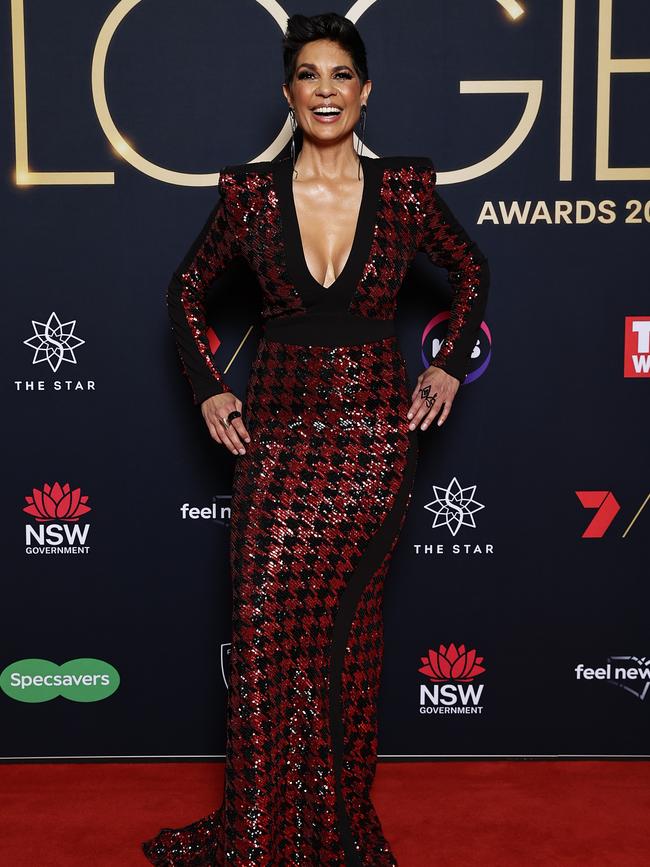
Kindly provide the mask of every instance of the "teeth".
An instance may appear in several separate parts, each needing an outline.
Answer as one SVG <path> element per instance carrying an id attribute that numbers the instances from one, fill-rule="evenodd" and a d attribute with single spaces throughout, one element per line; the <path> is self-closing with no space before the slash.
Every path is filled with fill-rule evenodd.
<path id="1" fill-rule="evenodd" d="M 314 113 L 325 114 L 339 114 L 341 110 L 334 107 L 324 107 L 320 108 L 313 109 Z"/>

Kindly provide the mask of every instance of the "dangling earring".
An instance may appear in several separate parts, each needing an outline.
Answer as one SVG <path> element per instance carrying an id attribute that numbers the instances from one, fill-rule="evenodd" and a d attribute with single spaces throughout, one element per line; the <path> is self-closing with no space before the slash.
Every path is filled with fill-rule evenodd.
<path id="1" fill-rule="evenodd" d="M 290 107 L 290 119 L 292 128 L 291 143 L 291 152 L 292 164 L 295 172 L 295 162 L 296 158 L 295 151 L 295 134 L 297 126 L 295 115 L 293 107 Z"/>
<path id="2" fill-rule="evenodd" d="M 363 148 L 364 142 L 366 118 L 367 112 L 367 107 L 365 103 L 361 107 L 361 135 L 358 135 L 358 139 L 361 144 L 361 149 L 357 148 L 358 160 L 359 158 L 358 167 L 358 179 L 360 179 L 361 157 L 361 151 Z"/>

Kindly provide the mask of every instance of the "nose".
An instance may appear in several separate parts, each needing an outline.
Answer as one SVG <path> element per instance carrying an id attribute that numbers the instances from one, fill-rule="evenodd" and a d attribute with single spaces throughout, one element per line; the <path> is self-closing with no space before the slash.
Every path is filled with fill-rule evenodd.
<path id="1" fill-rule="evenodd" d="M 322 83 L 317 90 L 317 95 L 322 96 L 329 96 L 334 94 L 337 90 L 333 86 L 326 83 Z"/>

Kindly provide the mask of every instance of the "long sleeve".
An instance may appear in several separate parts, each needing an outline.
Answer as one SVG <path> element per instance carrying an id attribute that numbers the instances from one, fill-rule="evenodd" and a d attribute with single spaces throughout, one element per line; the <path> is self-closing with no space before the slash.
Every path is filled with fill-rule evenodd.
<path id="1" fill-rule="evenodd" d="M 211 396 L 231 390 L 215 365 L 207 334 L 206 306 L 218 280 L 239 253 L 237 238 L 231 227 L 222 185 L 223 175 L 222 171 L 218 187 L 220 196 L 203 227 L 173 274 L 167 289 L 166 300 L 173 333 L 184 373 L 189 381 L 193 392 L 194 404 L 198 405 Z"/>
<path id="2" fill-rule="evenodd" d="M 487 302 L 490 279 L 488 260 L 457 220 L 436 189 L 436 174 L 432 162 L 427 157 L 427 166 L 424 171 L 425 188 L 424 192 L 425 216 L 419 250 L 425 253 L 434 265 L 445 268 L 448 273 L 448 281 L 453 290 L 453 294 L 446 335 L 438 352 L 432 362 L 432 366 L 439 367 L 463 383 L 469 367 L 470 358 L 478 336 Z"/>

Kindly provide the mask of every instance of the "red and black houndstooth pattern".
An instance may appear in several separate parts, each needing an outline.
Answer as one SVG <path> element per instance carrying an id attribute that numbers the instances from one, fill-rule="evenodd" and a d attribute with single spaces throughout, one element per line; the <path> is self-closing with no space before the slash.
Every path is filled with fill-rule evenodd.
<path id="1" fill-rule="evenodd" d="M 142 848 L 154 865 L 265 867 L 394 867 L 397 863 L 369 796 L 377 761 L 377 701 L 383 654 L 382 594 L 390 560 L 407 512 L 417 461 L 417 435 L 407 427 L 410 396 L 405 364 L 394 335 L 377 339 L 370 326 L 393 321 L 399 289 L 409 264 L 419 249 L 448 270 L 454 293 L 449 333 L 435 362 L 462 380 L 485 306 L 489 276 L 486 260 L 436 193 L 434 168 L 428 157 L 364 159 L 364 189 L 355 244 L 343 272 L 331 287 L 320 287 L 306 269 L 291 194 L 291 176 L 288 164 L 261 163 L 227 168 L 221 173 L 219 203 L 175 274 L 168 295 L 174 332 L 196 403 L 228 389 L 215 364 L 205 337 L 205 304 L 223 271 L 240 255 L 253 267 L 263 290 L 263 320 L 290 322 L 287 341 L 261 336 L 241 411 L 252 440 L 235 466 L 231 515 L 231 560 L 233 600 L 224 799 L 219 809 L 183 828 L 164 828 Z M 323 333 L 321 342 L 307 337 L 309 319 Z M 325 330 L 340 327 L 339 337 Z"/>
<path id="2" fill-rule="evenodd" d="M 376 212 L 371 215 L 373 222 L 372 243 L 347 304 L 347 312 L 370 319 L 393 320 L 399 291 L 406 273 L 417 252 L 423 252 L 436 265 L 446 269 L 453 292 L 447 334 L 433 363 L 463 382 L 487 302 L 490 277 L 488 262 L 476 243 L 472 241 L 438 193 L 434 166 L 428 157 L 387 157 L 365 163 L 378 163 L 379 187 Z M 262 319 L 268 322 L 280 317 L 304 315 L 308 307 L 287 266 L 287 240 L 278 193 L 278 162 L 261 162 L 224 168 L 220 174 L 218 203 L 174 274 L 167 295 L 172 327 L 185 372 L 193 390 L 195 404 L 229 388 L 215 365 L 205 332 L 205 306 L 221 275 L 236 257 L 241 256 L 255 272 L 263 293 Z"/>
<path id="3" fill-rule="evenodd" d="M 388 867 L 396 865 L 370 797 L 377 752 L 376 710 L 383 646 L 381 602 L 384 580 L 411 493 L 418 446 L 406 416 L 410 402 L 403 360 L 393 338 L 361 345 L 332 348 L 288 345 L 261 338 L 242 413 L 252 440 L 246 454 L 237 460 L 233 485 L 231 562 L 233 581 L 233 614 L 227 722 L 225 802 L 217 811 L 182 830 L 165 830 L 144 849 L 152 863 L 197 867 L 209 865 L 302 865 Z M 341 833 L 349 834 L 348 852 L 343 848 Z"/>

